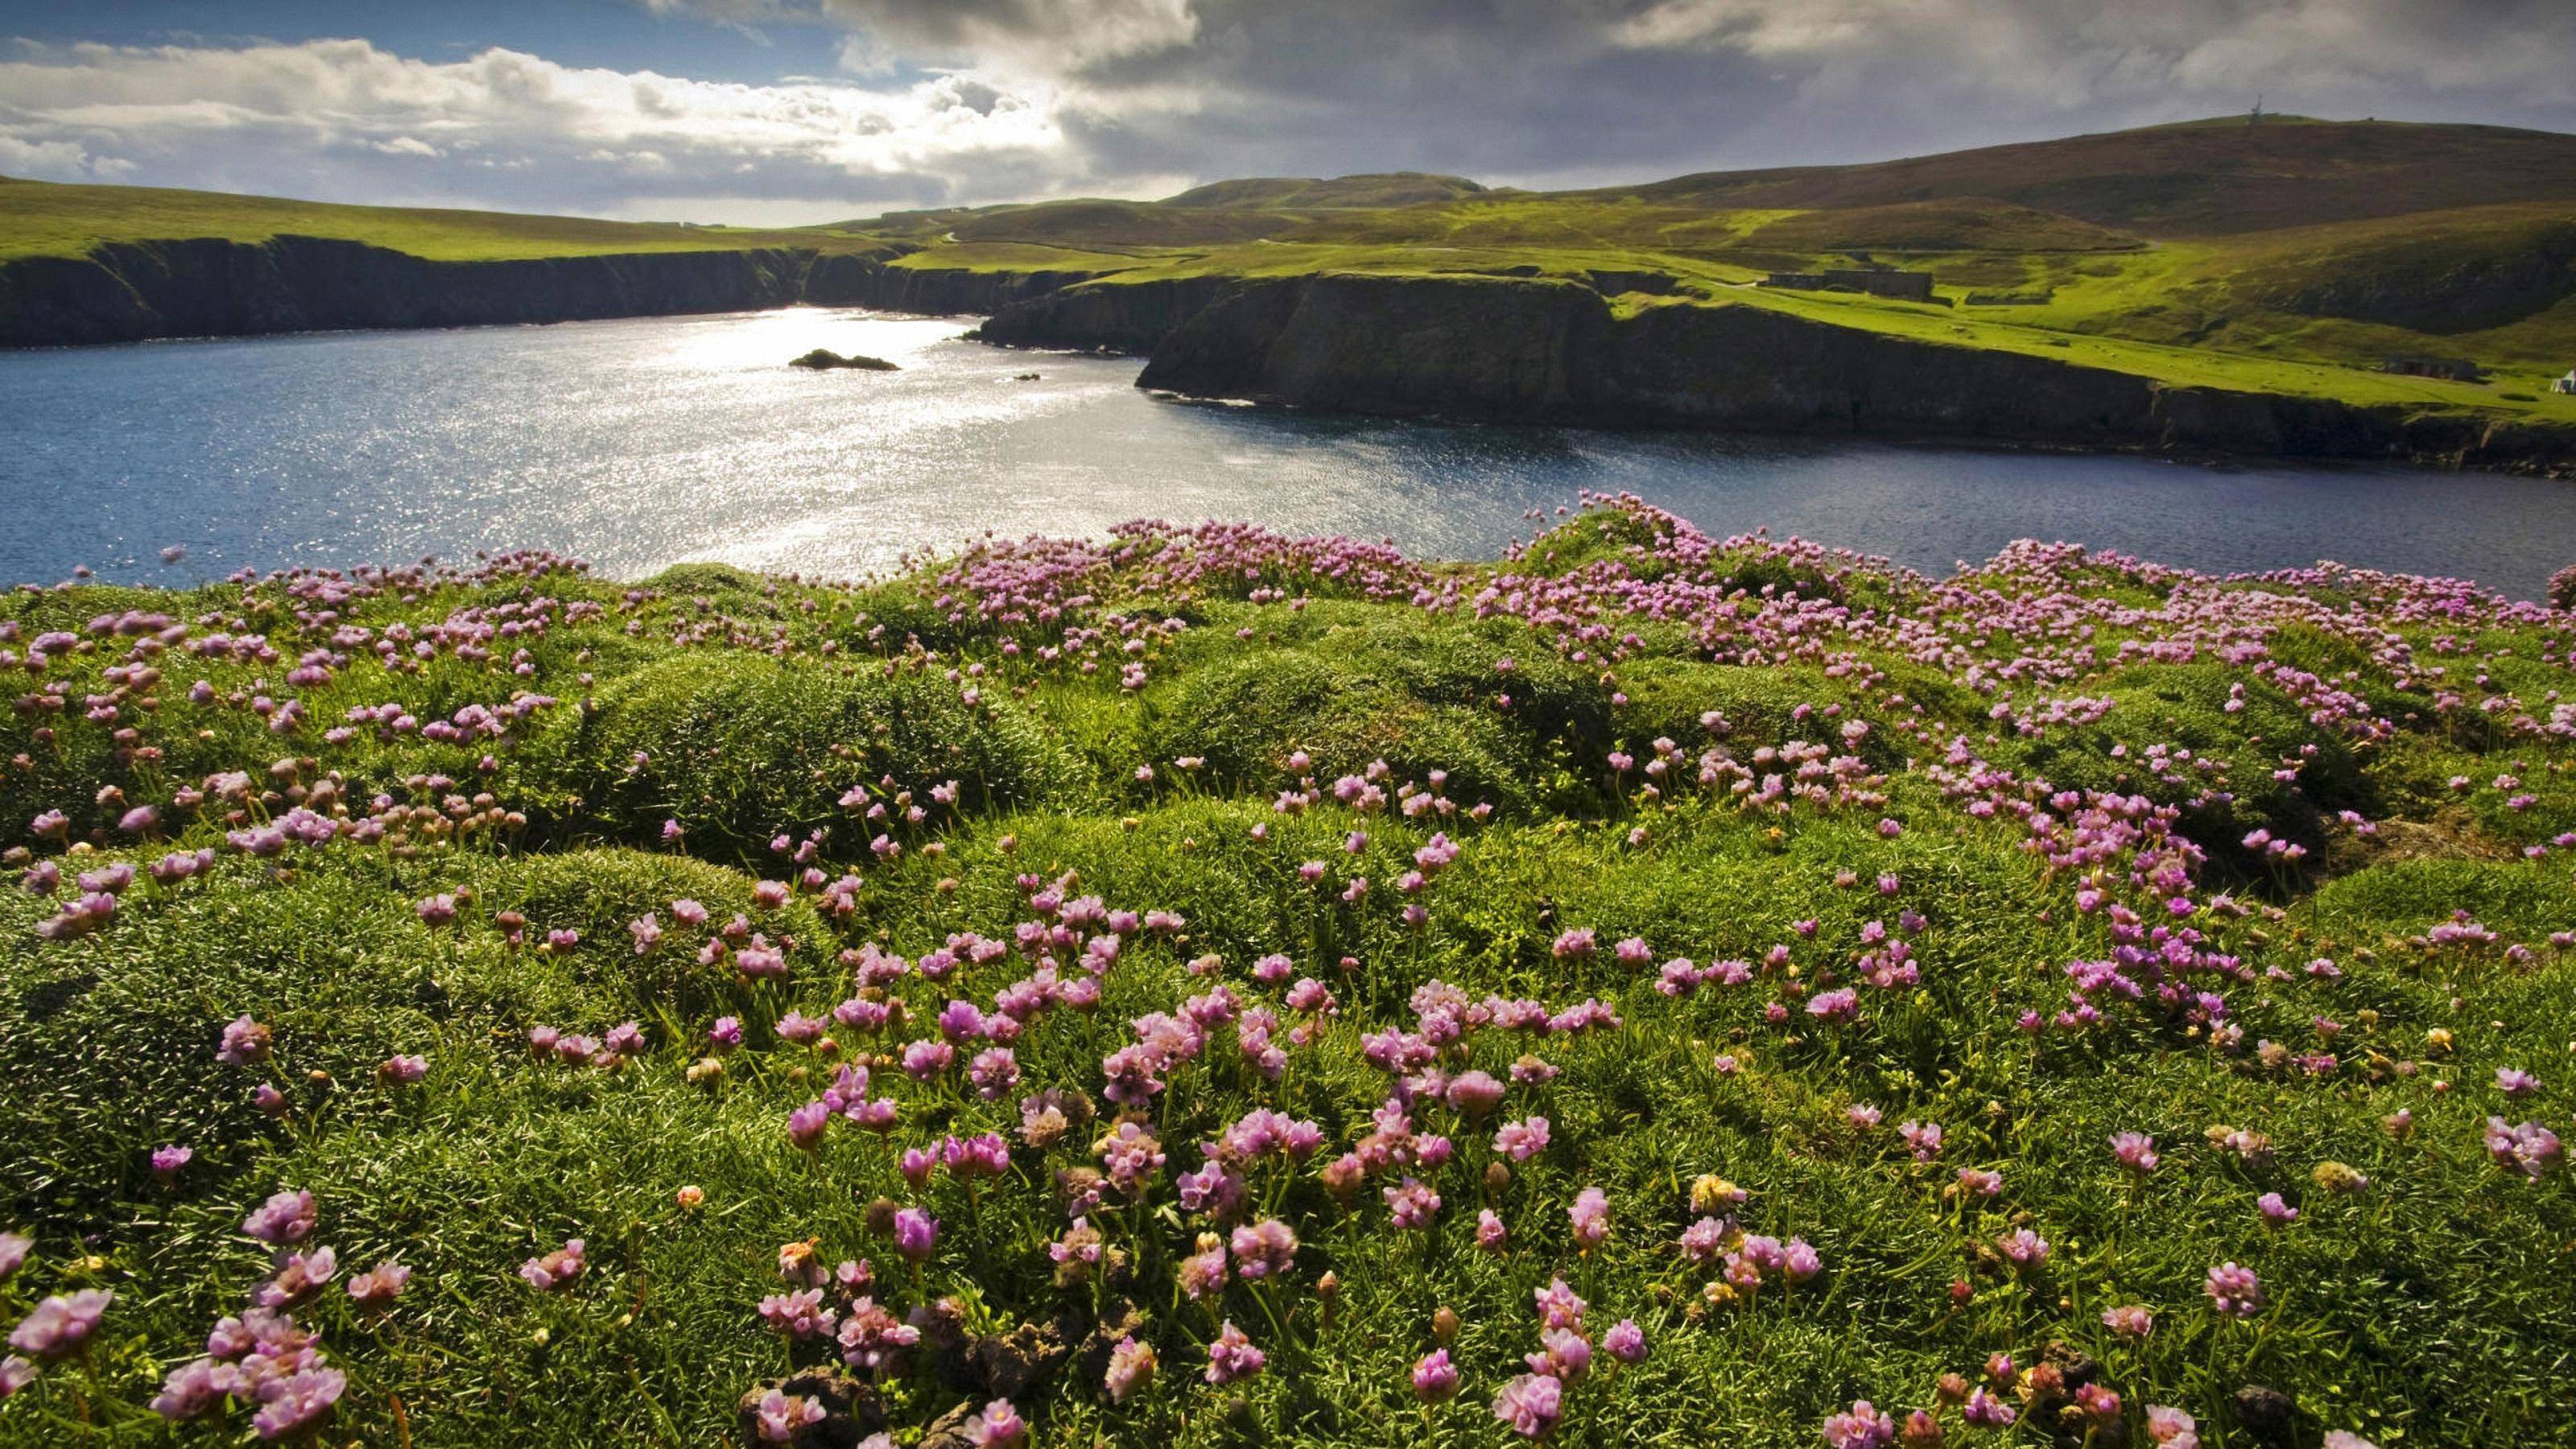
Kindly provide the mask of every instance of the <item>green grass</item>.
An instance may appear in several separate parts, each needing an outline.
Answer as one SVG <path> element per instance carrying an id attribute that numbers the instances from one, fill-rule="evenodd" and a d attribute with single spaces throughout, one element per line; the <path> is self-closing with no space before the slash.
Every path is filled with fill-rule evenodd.
<path id="1" fill-rule="evenodd" d="M 845 250 L 869 248 L 869 242 L 826 231 L 709 227 L 441 209 L 370 207 L 175 189 L 60 184 L 0 178 L 0 257 L 77 256 L 102 243 L 209 238 L 255 243 L 283 234 L 355 241 L 438 260 L 467 261 L 649 252 L 733 250 L 766 246 Z"/>
<path id="2" fill-rule="evenodd" d="M 1342 270 L 1404 275 L 1663 276 L 1656 291 L 1690 305 L 1743 302 L 1903 337 L 2049 356 L 2186 385 L 2561 423 L 2576 415 L 2547 385 L 2576 361 L 2576 138 L 2491 127 L 2274 119 L 2254 128 L 2229 119 L 1855 166 L 1708 174 L 1576 193 L 1487 190 L 1458 178 L 1407 174 L 1222 181 L 1155 202 L 1092 199 L 898 213 L 815 228 L 764 231 L 320 204 L 193 192 L 0 181 L 0 257 L 78 254 L 101 242 L 218 235 L 247 242 L 285 233 L 347 238 L 453 260 L 765 246 L 876 249 L 907 269 L 989 272 L 1088 271 L 1135 283 L 1178 277 L 1270 278 Z M 1765 273 L 1878 264 L 1934 273 L 1944 307 L 1926 308 L 1848 294 L 1744 293 Z M 2485 384 L 2437 382 L 2380 371 L 2394 354 L 2470 359 L 2493 372 Z"/>
<path id="3" fill-rule="evenodd" d="M 355 583 L 319 609 L 316 578 L 163 592 L 97 586 L 0 598 L 0 649 L 63 630 L 0 728 L 0 821 L 64 811 L 64 837 L 10 840 L 10 873 L 213 850 L 205 879 L 133 886 L 97 934 L 39 942 L 67 895 L 0 894 L 0 1219 L 36 1239 L 0 1316 L 88 1287 L 117 1295 L 89 1349 L 0 1405 L 0 1445 L 237 1440 L 249 1416 L 172 1431 L 142 1405 L 271 1271 L 241 1221 L 273 1191 L 310 1188 L 344 1274 L 398 1257 L 415 1277 L 390 1313 L 363 1316 L 336 1289 L 297 1313 L 348 1383 L 326 1443 L 737 1442 L 736 1397 L 824 1354 L 761 1325 L 783 1244 L 869 1262 L 898 1313 L 941 1300 L 969 1343 L 1117 1327 L 1157 1349 L 1161 1373 L 1121 1406 L 1086 1353 L 1004 1388 L 1044 1443 L 1504 1444 L 1486 1402 L 1537 1344 L 1531 1294 L 1560 1276 L 1592 1303 L 1589 1332 L 1634 1318 L 1652 1354 L 1571 1388 L 1558 1444 L 1801 1444 L 1855 1397 L 1904 1411 L 1998 1352 L 2097 1371 L 2134 1443 L 2147 1403 L 2189 1410 L 2210 1445 L 2253 1444 L 2231 1401 L 2249 1383 L 2288 1395 L 2303 1447 L 2340 1428 L 2389 1447 L 2549 1442 L 2564 1412 L 2576 1178 L 2500 1170 L 2480 1140 L 2491 1113 L 2568 1130 L 2576 901 L 2557 836 L 2576 827 L 2575 753 L 2552 725 L 2576 632 L 2569 616 L 2352 573 L 2237 584 L 2026 552 L 1939 582 L 1795 545 L 1717 550 L 1661 514 L 1585 510 L 1503 565 L 1424 567 L 1352 547 L 1137 533 L 1113 547 L 1001 548 L 858 592 L 693 565 L 631 587 L 536 565 Z M 1092 1009 L 1042 1012 L 1014 1040 L 1021 1086 L 987 1102 L 958 1070 L 915 1084 L 892 1061 L 952 998 L 990 1005 L 1034 963 L 1012 955 L 871 991 L 906 1012 L 880 1036 L 835 1024 L 831 1051 L 778 1040 L 773 1022 L 848 999 L 861 952 L 924 958 L 962 931 L 1010 941 L 1039 883 L 1186 924 L 1131 932 Z M 1558 1036 L 1471 1029 L 1441 1055 L 1445 1072 L 1545 1062 L 1498 1114 L 1550 1118 L 1551 1146 L 1488 1181 L 1491 1130 L 1425 1097 L 1413 1124 L 1455 1140 L 1430 1230 L 1393 1229 L 1376 1174 L 1345 1207 L 1319 1170 L 1366 1138 L 1393 1081 L 1363 1051 L 1433 979 L 1481 998 L 1609 1002 L 1621 1023 Z M 1093 1214 L 1124 1259 L 1103 1281 L 1058 1281 L 1047 1248 L 1067 1227 L 1058 1174 L 1091 1166 L 1101 1125 L 1025 1142 L 1015 1099 L 1043 1087 L 1092 1095 L 1133 1020 L 1219 986 L 1280 1013 L 1284 1074 L 1266 1080 L 1222 1025 L 1143 1110 L 1169 1159 L 1141 1204 Z M 1301 1239 L 1286 1281 L 1181 1298 L 1173 1271 L 1210 1222 L 1175 1193 L 1207 1140 L 1257 1105 L 1318 1124 L 1318 1155 L 1252 1167 L 1247 1188 Z M 2234 1045 L 2180 1011 L 2096 991 L 2097 1024 L 2059 1027 L 2072 964 L 2113 953 L 2116 906 L 2206 932 L 2190 986 L 2224 994 Z M 1678 1245 L 1702 1173 L 1742 1186 L 1740 1230 L 1812 1243 L 1824 1272 L 1726 1305 Z M 875 1382 L 899 1443 L 995 1392 L 995 1360 L 925 1349 Z M 2013 807 L 2071 820 L 2088 804 L 2164 816 L 2185 852 L 2052 866 Z M 844 1062 L 865 1062 L 902 1119 L 884 1139 L 836 1123 L 809 1157 L 784 1128 Z M 906 1182 L 899 1152 L 991 1129 L 1013 1136 L 1000 1180 Z M 1771 809 L 1732 786 L 1833 739 L 1845 794 Z M 1670 998 L 1609 946 L 1634 935 L 1661 960 L 1748 962 L 1749 980 Z M 645 1045 L 613 1071 L 531 1056 L 530 1027 L 600 1034 L 631 1020 Z M 1422 1418 L 1406 1379 L 1447 1307 L 1465 1392 Z M 357 833 L 259 858 L 224 843 L 301 805 Z M 944 1228 L 917 1281 L 873 1216 L 878 1200 L 925 1206 Z M 1203 1344 L 1230 1319 L 1270 1355 L 1259 1379 L 1208 1388 Z M 2203 1275 L 2228 1260 L 2260 1272 L 2268 1304 L 2241 1322 L 2208 1307 Z M 784 975 L 751 983 L 704 945 L 732 920 L 780 950 Z M 1333 991 L 1334 1015 L 1291 1011 L 1252 965 L 1274 951 Z M 517 1265 L 578 1235 L 592 1266 L 569 1290 L 538 1294 Z M 1383 789 L 1449 807 L 1362 812 L 1331 788 L 1381 761 Z M 2056 1404 L 2029 1382 L 2001 1388 L 2025 1424 L 1966 1442 L 2036 1443 Z M 275 1032 L 268 1062 L 217 1062 L 224 1024 L 247 1013 Z M 1868 985 L 1874 929 L 1904 938 L 1920 981 Z M 525 716 L 458 740 L 419 727 L 517 698 Z M 1991 1244 L 2025 1226 L 2053 1245 L 2039 1272 L 2009 1272 Z M 1583 1250 L 1567 1211 L 1586 1187 L 1608 1194 L 1609 1235 Z M 1801 1008 L 1831 986 L 1857 988 L 1859 1018 L 1833 1027 Z M 1402 879 L 1437 830 L 1460 854 L 1417 892 Z M 1904 1120 L 1944 1124 L 1939 1160 L 1916 1163 L 1895 1135 Z M 2163 1166 L 2124 1174 L 2107 1142 L 2151 1132 Z M 126 610 L 195 621 L 181 640 L 111 627 Z M 2459 911 L 2497 933 L 2488 946 L 2427 943 Z M 417 1086 L 378 1086 L 377 1064 L 413 1052 L 430 1064 Z M 237 768 L 247 794 L 185 804 L 179 791 Z M 742 1019 L 744 1048 L 702 1066 L 716 1017 Z M 1948 1192 L 1961 1167 L 2002 1173 L 1993 1201 Z M 2154 1311 L 2142 1342 L 2101 1322 L 2122 1303 Z M 2266 1135 L 2259 1159 L 2211 1143 L 2219 1125 Z M 2287 863 L 2243 844 L 2258 826 L 2308 852 Z M 1508 1226 L 1508 1252 L 1473 1246 L 1480 1208 Z M 148 1154 L 176 1141 L 196 1157 L 164 1183 Z M 155 842 L 118 831 L 141 803 L 163 810 Z M 2541 1077 L 2531 1101 L 2497 1092 L 2500 1066 Z M 2349 1196 L 2318 1185 L 2329 1161 L 2370 1179 Z M 281 734 L 258 704 L 293 698 L 304 722 Z M 443 893 L 460 919 L 433 929 L 414 904 Z M 2264 1225 L 2263 1192 L 2299 1207 L 2295 1226 Z M 2083 698 L 2105 707 L 2059 723 L 2021 723 Z M 218 631 L 278 658 L 203 652 Z M 650 913 L 666 935 L 639 954 L 629 924 Z"/>

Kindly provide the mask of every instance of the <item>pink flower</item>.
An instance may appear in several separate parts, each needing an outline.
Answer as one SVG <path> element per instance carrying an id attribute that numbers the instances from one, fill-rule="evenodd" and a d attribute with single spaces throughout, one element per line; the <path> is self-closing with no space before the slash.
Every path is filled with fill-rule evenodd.
<path id="1" fill-rule="evenodd" d="M 1209 1367 L 1204 1371 L 1205 1382 L 1219 1386 L 1260 1374 L 1266 1363 L 1266 1356 L 1230 1320 L 1222 1323 L 1219 1337 L 1208 1346 Z"/>
<path id="2" fill-rule="evenodd" d="M 1450 1080 L 1444 1097 L 1451 1109 L 1472 1121 L 1480 1121 L 1500 1103 L 1506 1092 L 1505 1085 L 1484 1071 L 1470 1070 Z"/>
<path id="3" fill-rule="evenodd" d="M 1552 1279 L 1548 1286 L 1534 1291 L 1534 1304 L 1543 1331 L 1561 1328 L 1579 1329 L 1588 1306 L 1561 1278 Z"/>
<path id="4" fill-rule="evenodd" d="M 253 1415 L 252 1428 L 261 1439 L 273 1441 L 286 1439 L 309 1430 L 328 1418 L 347 1383 L 344 1374 L 328 1368 L 306 1368 L 267 1382 L 258 1391 L 261 1406 Z"/>
<path id="5" fill-rule="evenodd" d="M 1858 1014 L 1857 993 L 1851 988 L 1846 987 L 1817 993 L 1809 998 L 1805 1008 L 1808 1014 L 1828 1023 L 1844 1023 L 1853 1020 Z"/>
<path id="6" fill-rule="evenodd" d="M 2195 1417 L 2180 1409 L 2166 1406 L 2148 1405 L 2145 1410 L 2145 1426 L 2148 1442 L 2163 1449 L 2201 1449 Z"/>
<path id="7" fill-rule="evenodd" d="M 2141 1175 L 2150 1174 L 2157 1169 L 2160 1159 L 2154 1148 L 2153 1138 L 2146 1134 L 2134 1131 L 2123 1131 L 2112 1135 L 2110 1142 L 2115 1158 L 2123 1168 Z"/>
<path id="8" fill-rule="evenodd" d="M 1398 1185 L 1383 1189 L 1382 1194 L 1390 1210 L 1392 1226 L 1398 1229 L 1428 1228 L 1442 1206 L 1442 1200 L 1432 1188 L 1408 1176 Z"/>
<path id="9" fill-rule="evenodd" d="M 2230 1261 L 2208 1270 L 2205 1290 L 2218 1312 L 2235 1317 L 2249 1317 L 2262 1309 L 2265 1299 L 2259 1279 L 2255 1272 Z"/>
<path id="10" fill-rule="evenodd" d="M 1892 1417 L 1877 1410 L 1869 1400 L 1855 1400 L 1847 1410 L 1827 1416 L 1822 1430 L 1824 1441 L 1832 1449 L 1884 1449 L 1894 1441 L 1897 1425 Z"/>
<path id="11" fill-rule="evenodd" d="M 270 1028 L 246 1014 L 237 1018 L 224 1028 L 216 1059 L 225 1065 L 246 1065 L 267 1059 L 271 1052 L 272 1036 Z"/>
<path id="12" fill-rule="evenodd" d="M 1293 1230 L 1279 1218 L 1268 1218 L 1256 1224 L 1234 1229 L 1230 1243 L 1238 1277 L 1249 1282 L 1283 1275 L 1294 1269 L 1298 1240 Z"/>
<path id="13" fill-rule="evenodd" d="M 823 1295 L 821 1289 L 806 1289 L 764 1296 L 756 1307 L 759 1315 L 772 1329 L 795 1339 L 823 1336 L 832 1331 L 837 1314 L 823 1305 Z"/>
<path id="14" fill-rule="evenodd" d="M 1623 1363 L 1640 1362 L 1648 1356 L 1647 1344 L 1641 1328 L 1631 1319 L 1622 1319 L 1604 1334 L 1602 1347 L 1614 1358 Z"/>
<path id="15" fill-rule="evenodd" d="M 66 1297 L 57 1295 L 47 1297 L 12 1330 L 8 1342 L 13 1348 L 42 1361 L 73 1355 L 92 1336 L 114 1295 L 109 1290 L 85 1289 Z"/>
<path id="16" fill-rule="evenodd" d="M 1506 1123 L 1498 1129 L 1493 1140 L 1493 1150 L 1519 1162 L 1525 1162 L 1546 1149 L 1550 1139 L 1550 1124 L 1544 1116 L 1532 1116 L 1525 1119 Z"/>
<path id="17" fill-rule="evenodd" d="M 2101 1316 L 2103 1323 L 2114 1332 L 2130 1339 L 2143 1340 L 2149 1336 L 2153 1325 L 2152 1311 L 2143 1305 L 2126 1305 L 2105 1310 Z"/>
<path id="18" fill-rule="evenodd" d="M 1497 1393 L 1492 1406 L 1495 1417 L 1525 1438 L 1538 1439 L 1553 1431 L 1562 1415 L 1562 1386 L 1556 1378 L 1542 1374 L 1526 1374 L 1508 1381 Z"/>
<path id="19" fill-rule="evenodd" d="M 315 1199 L 309 1190 L 289 1190 L 274 1194 L 244 1220 L 243 1231 L 260 1241 L 280 1246 L 299 1242 L 312 1231 L 317 1219 Z"/>
<path id="20" fill-rule="evenodd" d="M 350 1299 L 362 1308 L 379 1309 L 390 1305 L 406 1288 L 411 1269 L 397 1262 L 387 1261 L 368 1271 L 352 1276 L 345 1285 L 345 1290 Z"/>
<path id="21" fill-rule="evenodd" d="M 1586 1250 L 1599 1246 L 1607 1237 L 1609 1228 L 1607 1195 L 1597 1187 L 1583 1188 L 1568 1210 L 1576 1243 Z"/>
<path id="22" fill-rule="evenodd" d="M 760 1436 L 765 1442 L 780 1443 L 792 1442 L 809 1426 L 822 1422 L 828 1416 L 824 1406 L 814 1399 L 786 1394 L 775 1388 L 765 1392 L 756 1407 L 755 1418 Z"/>
<path id="23" fill-rule="evenodd" d="M 927 1259 L 935 1249 L 940 1227 L 938 1220 L 919 1208 L 907 1207 L 896 1212 L 894 1224 L 896 1244 L 899 1253 L 910 1261 L 918 1263 Z"/>
<path id="24" fill-rule="evenodd" d="M 2497 1165 L 2537 1180 L 2563 1161 L 2564 1153 L 2560 1138 L 2534 1121 L 2509 1126 L 2501 1117 L 2487 1118 L 2483 1144 Z"/>
<path id="25" fill-rule="evenodd" d="M 566 1241 L 562 1248 L 525 1261 L 519 1271 L 522 1278 L 540 1292 L 552 1292 L 569 1284 L 586 1270 L 586 1245 L 582 1239 L 574 1238 Z"/>
<path id="26" fill-rule="evenodd" d="M 968 1439 L 980 1449 L 1006 1449 L 1026 1442 L 1029 1428 L 1007 1399 L 998 1398 L 988 1402 L 968 1426 Z"/>
<path id="27" fill-rule="evenodd" d="M 1447 1401 L 1457 1393 L 1460 1376 L 1446 1349 L 1439 1349 L 1419 1360 L 1412 1370 L 1412 1386 L 1418 1400 L 1427 1404 Z"/>
<path id="28" fill-rule="evenodd" d="M 809 1101 L 791 1110 L 786 1123 L 791 1144 L 800 1151 L 812 1153 L 820 1146 L 831 1115 L 828 1105 L 819 1099 Z"/>
<path id="29" fill-rule="evenodd" d="M 1552 1376 L 1568 1387 L 1578 1384 L 1588 1373 L 1593 1351 L 1589 1339 L 1573 1328 L 1549 1328 L 1541 1333 L 1541 1350 L 1524 1356 L 1524 1360 L 1532 1372 Z"/>
<path id="30" fill-rule="evenodd" d="M 1981 1387 L 1971 1392 L 1962 1409 L 1963 1418 L 1970 1425 L 1983 1428 L 1999 1428 L 2011 1426 L 2018 1417 L 2016 1410 Z"/>
<path id="31" fill-rule="evenodd" d="M 1103 1382 L 1113 1403 L 1122 1404 L 1150 1380 L 1158 1365 L 1153 1347 L 1127 1335 L 1111 1350 Z"/>
<path id="32" fill-rule="evenodd" d="M 2050 1251 L 2050 1246 L 2045 1239 L 2029 1229 L 2022 1227 L 1995 1240 L 1996 1251 L 2019 1272 L 2033 1272 L 2044 1265 Z"/>

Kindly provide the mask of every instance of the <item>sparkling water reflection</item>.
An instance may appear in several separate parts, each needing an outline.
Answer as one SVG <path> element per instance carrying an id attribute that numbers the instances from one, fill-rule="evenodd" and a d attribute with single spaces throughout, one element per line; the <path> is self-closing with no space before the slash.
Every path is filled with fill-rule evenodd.
<path id="1" fill-rule="evenodd" d="M 1157 401 L 1134 390 L 1135 361 L 1004 352 L 957 340 L 964 323 L 797 308 L 785 312 L 435 332 L 344 334 L 0 354 L 0 581 L 52 581 L 83 562 L 112 576 L 156 577 L 161 546 L 188 544 L 197 570 L 382 561 L 524 546 L 569 550 L 622 577 L 697 558 L 844 577 L 892 566 L 906 551 L 949 548 L 981 532 L 1094 533 L 1130 517 L 1243 519 L 1293 531 L 1384 536 L 1421 555 L 1490 556 L 1528 528 L 1523 510 L 1569 503 L 1579 489 L 1632 490 L 1720 533 L 1768 526 L 1942 570 L 2022 536 L 2065 538 L 2213 570 L 2338 561 L 2463 576 L 2527 597 L 2576 553 L 2576 515 L 2564 484 L 2389 468 L 2193 467 L 2137 459 L 1964 451 L 1808 440 L 1456 427 Z M 801 373 L 783 362 L 817 345 L 889 358 L 902 372 Z"/>

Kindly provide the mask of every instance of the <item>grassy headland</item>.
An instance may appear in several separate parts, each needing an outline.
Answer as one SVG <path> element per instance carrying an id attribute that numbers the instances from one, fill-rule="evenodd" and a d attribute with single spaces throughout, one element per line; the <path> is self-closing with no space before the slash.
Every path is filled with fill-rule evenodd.
<path id="1" fill-rule="evenodd" d="M 869 244 L 826 229 L 779 230 L 607 221 L 583 218 L 442 209 L 358 206 L 178 189 L 59 184 L 0 177 L 0 260 L 24 257 L 78 257 L 103 244 L 214 238 L 251 244 L 287 235 L 359 242 L 433 260 L 470 261 L 774 247 L 857 249 Z"/>
<path id="2" fill-rule="evenodd" d="M 629 587 L 535 555 L 480 566 L 19 592 L 0 604 L 0 659 L 23 691 L 0 731 L 13 889 L 0 902 L 0 1223 L 34 1239 L 0 1296 L 36 1374 L 0 1407 L 0 1443 L 140 1443 L 264 1430 L 423 1445 L 740 1439 L 735 1400 L 796 1368 L 771 1417 L 856 1398 L 807 1440 L 842 1444 L 877 1426 L 948 1449 L 996 1396 L 1045 1443 L 1507 1443 L 1518 1425 L 1564 1444 L 1800 1444 L 1918 1410 L 1967 1442 L 2135 1442 L 2189 1414 L 2206 1444 L 2314 1445 L 2330 1429 L 2388 1446 L 2540 1443 L 2563 1428 L 2576 1210 L 2556 1133 L 2568 1130 L 2576 616 L 2437 582 L 2327 568 L 2229 580 L 2034 544 L 1940 581 L 1808 544 L 1712 539 L 1636 503 L 1587 508 L 1495 565 L 1424 564 L 1370 544 L 1140 525 L 1104 543 L 1005 543 L 863 588 L 689 566 Z"/>
<path id="3" fill-rule="evenodd" d="M 1154 202 L 1099 199 L 897 213 L 799 230 L 748 230 L 330 205 L 197 193 L 0 181 L 0 257 L 75 257 L 102 243 L 305 235 L 355 240 L 444 261 L 775 248 L 867 253 L 909 273 L 1052 277 L 1050 285 L 1276 278 L 1352 272 L 1429 278 L 1526 274 L 1584 279 L 1627 305 L 1760 306 L 1867 333 L 2060 358 L 2170 384 L 2544 423 L 2576 423 L 2576 400 L 2550 395 L 2547 383 L 2576 363 L 2576 137 L 2495 127 L 2265 118 L 2258 126 L 2231 118 L 1863 165 L 1714 173 L 1577 192 L 1527 193 L 1425 174 L 1229 180 Z M 1753 287 L 1766 274 L 1854 267 L 1928 271 L 1937 279 L 1934 304 Z M 2381 365 L 2396 356 L 2471 361 L 2490 375 L 2467 383 L 2391 374 Z M 927 293 L 960 301 L 979 295 L 972 285 Z"/>

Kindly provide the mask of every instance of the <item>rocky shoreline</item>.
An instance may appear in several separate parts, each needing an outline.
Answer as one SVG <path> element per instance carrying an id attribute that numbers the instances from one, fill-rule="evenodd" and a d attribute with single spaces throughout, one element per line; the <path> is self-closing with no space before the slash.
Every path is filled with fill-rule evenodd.
<path id="1" fill-rule="evenodd" d="M 283 236 L 253 245 L 212 239 L 102 246 L 86 257 L 0 262 L 0 347 L 93 344 L 176 337 L 525 323 L 765 309 L 802 303 L 987 318 L 975 335 L 996 345 L 1121 352 L 1148 358 L 1138 385 L 1175 394 L 1384 415 L 1611 427 L 1754 431 L 2200 456 L 2377 460 L 2560 476 L 2576 475 L 2576 428 L 2186 386 L 2049 358 L 1869 332 L 1750 306 L 1655 306 L 1621 316 L 1607 294 L 1639 289 L 1620 279 L 1326 274 L 1265 279 L 1195 277 L 1121 283 L 1086 271 L 899 267 L 891 256 L 783 248 L 443 263 L 349 241 Z"/>
<path id="2" fill-rule="evenodd" d="M 1210 286 L 1206 280 L 1080 285 L 1003 307 L 977 334 L 1002 345 L 1094 347 L 1111 338 L 1149 358 L 1138 385 L 1183 396 L 1224 398 L 1383 415 L 1615 427 L 1753 431 L 2199 456 L 2377 460 L 2550 475 L 2576 473 L 2576 429 L 2187 386 L 2047 358 L 1873 333 L 1748 306 L 1665 306 L 1620 317 L 1602 292 L 1577 282 L 1530 278 L 1425 278 L 1330 274 Z"/>
<path id="3" fill-rule="evenodd" d="M 80 258 L 28 258 L 0 263 L 0 347 L 102 344 L 164 338 L 260 335 L 308 331 L 516 324 L 765 309 L 802 303 L 871 307 L 936 315 L 982 314 L 1092 278 L 1090 272 L 914 269 L 888 265 L 893 257 L 796 249 L 653 253 L 484 261 L 438 261 L 349 241 L 282 235 L 257 244 L 208 239 L 105 245 Z"/>

